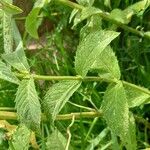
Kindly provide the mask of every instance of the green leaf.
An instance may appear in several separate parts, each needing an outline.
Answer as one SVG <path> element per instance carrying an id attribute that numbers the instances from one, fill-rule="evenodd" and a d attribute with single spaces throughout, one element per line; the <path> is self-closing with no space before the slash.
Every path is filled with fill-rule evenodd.
<path id="1" fill-rule="evenodd" d="M 16 100 L 15 98 L 17 113 L 21 122 L 25 124 L 26 124 L 26 126 L 33 130 L 34 130 L 38 131 L 40 127 L 41 117 L 41 108 L 37 93 L 35 87 L 34 80 L 32 79 L 25 79 L 20 83 L 16 96 Z"/>
<path id="2" fill-rule="evenodd" d="M 120 73 L 120 69 L 118 63 L 118 61 L 115 55 L 115 54 L 110 46 L 107 46 L 100 55 L 99 55 L 97 59 L 91 68 L 91 69 L 95 69 L 99 74 L 100 77 L 107 78 L 109 79 L 112 78 L 120 79 L 121 74 Z"/>
<path id="3" fill-rule="evenodd" d="M 93 5 L 95 0 L 77 0 L 77 1 L 80 5 L 87 6 L 92 6 Z"/>
<path id="4" fill-rule="evenodd" d="M 22 46 L 22 42 L 20 42 L 20 43 L 14 52 L 8 54 L 4 54 L 3 53 L 2 58 L 12 66 L 18 70 L 19 71 L 24 73 L 28 73 L 30 70 L 29 63 L 28 65 L 27 59 L 25 55 L 24 50 Z"/>
<path id="5" fill-rule="evenodd" d="M 109 131 L 108 127 L 107 129 L 106 127 L 98 136 L 90 141 L 90 145 L 85 149 L 88 150 L 94 150 L 96 146 L 98 146 L 101 141 L 105 138 Z"/>
<path id="6" fill-rule="evenodd" d="M 98 15 L 94 15 L 87 19 L 87 23 L 86 24 L 80 31 L 80 41 L 84 40 L 82 39 L 84 38 L 91 32 L 92 32 L 102 29 L 101 27 L 102 25 L 102 20 L 100 16 L 101 15 L 96 14 Z"/>
<path id="7" fill-rule="evenodd" d="M 111 0 L 104 0 L 104 5 L 110 9 L 112 9 L 111 6 Z"/>
<path id="8" fill-rule="evenodd" d="M 101 108 L 102 108 L 103 114 L 108 126 L 109 126 L 111 130 L 115 135 L 120 136 L 121 140 L 124 140 L 126 137 L 128 131 L 129 125 L 129 113 L 128 104 L 124 88 L 121 81 L 117 81 L 119 82 L 115 85 L 116 84 L 111 84 L 106 91 L 104 95 L 104 97 Z"/>
<path id="9" fill-rule="evenodd" d="M 53 133 L 49 135 L 47 141 L 46 146 L 46 150 L 65 150 L 66 144 L 67 144 L 67 140 L 66 139 L 58 129 L 56 129 L 52 132 Z M 71 149 L 70 147 L 69 150 Z"/>
<path id="10" fill-rule="evenodd" d="M 97 60 L 99 56 L 103 51 L 110 43 L 112 40 L 116 38 L 119 34 L 119 33 L 112 31 L 105 31 L 101 30 L 99 31 L 95 31 L 91 33 L 88 34 L 80 43 L 77 49 L 75 60 L 75 69 L 78 74 L 84 77 L 85 77 L 87 73 L 91 68 L 95 62 L 95 60 Z"/>
<path id="11" fill-rule="evenodd" d="M 110 14 L 110 18 L 112 18 L 119 22 L 123 24 L 128 24 L 130 20 L 128 19 L 126 13 L 120 9 L 113 9 Z"/>
<path id="12" fill-rule="evenodd" d="M 37 39 L 39 38 L 38 35 L 37 28 L 38 30 L 39 24 L 38 19 L 37 18 L 39 13 L 41 9 L 42 8 L 34 8 L 29 14 L 26 19 L 25 26 L 26 30 L 30 35 L 31 36 Z"/>
<path id="13" fill-rule="evenodd" d="M 145 93 L 130 86 L 126 85 L 124 85 L 125 91 L 127 96 L 128 104 L 130 108 L 139 106 L 145 103 L 147 103 L 148 98 L 150 98 L 150 95 Z M 146 89 L 145 89 L 145 90 L 149 91 Z"/>
<path id="14" fill-rule="evenodd" d="M 100 9 L 93 7 L 86 7 L 81 10 L 83 11 L 77 11 L 76 9 L 74 10 L 73 11 L 70 17 L 70 22 L 75 15 L 73 28 L 78 24 L 84 20 L 94 15 L 98 14 L 102 12 Z"/>
<path id="15" fill-rule="evenodd" d="M 14 133 L 10 142 L 9 143 L 9 150 L 27 150 L 29 149 L 30 137 L 31 133 L 30 131 L 26 126 L 22 125 L 21 126 L 20 125 Z"/>
<path id="16" fill-rule="evenodd" d="M 136 131 L 135 120 L 133 115 L 130 111 L 129 116 L 129 129 L 127 135 L 125 140 L 124 138 L 124 144 L 127 150 L 137 150 L 136 134 Z"/>
<path id="17" fill-rule="evenodd" d="M 55 120 L 57 115 L 61 110 L 72 95 L 79 87 L 81 83 L 80 81 L 63 81 L 59 82 L 55 84 L 51 87 L 50 87 L 45 96 L 44 99 L 43 106 L 44 104 L 44 109 L 46 113 L 49 117 L 52 116 L 52 120 L 54 121 Z"/>
<path id="18" fill-rule="evenodd" d="M 21 35 L 17 26 L 16 22 L 13 20 L 12 22 L 13 32 L 13 36 L 15 44 L 17 47 L 20 43 L 20 48 L 21 46 L 23 50 L 23 41 Z"/>
<path id="19" fill-rule="evenodd" d="M 138 2 L 137 2 L 132 5 L 131 5 L 124 10 L 124 12 L 126 13 L 126 17 L 127 15 L 129 19 L 130 16 L 130 18 L 135 14 L 137 14 L 142 11 L 143 14 L 144 12 L 150 5 L 150 1 L 148 0 L 143 0 Z"/>
<path id="20" fill-rule="evenodd" d="M 7 65 L 0 60 L 0 79 L 1 79 L 17 84 L 19 84 L 20 81 L 17 79 L 17 77 L 13 74 L 8 66 L 5 66 Z"/>
<path id="21" fill-rule="evenodd" d="M 3 46 L 4 44 L 3 51 L 7 54 L 13 51 L 13 43 L 12 28 L 12 16 L 9 14 L 5 14 L 7 13 L 3 12 L 2 24 L 3 28 L 3 34 L 2 32 L 3 36 L 3 41 L 4 43 Z"/>
<path id="22" fill-rule="evenodd" d="M 38 35 L 38 34 L 37 30 L 41 22 L 41 21 L 39 22 L 38 16 L 40 12 L 42 7 L 46 4 L 50 2 L 52 0 L 37 0 L 32 10 L 29 14 L 26 19 L 25 26 L 26 30 L 30 35 L 31 36 L 37 39 L 39 38 Z"/>
<path id="23" fill-rule="evenodd" d="M 10 15 L 15 15 L 23 12 L 22 9 L 18 8 L 20 7 L 15 6 L 10 3 L 9 3 L 5 0 L 1 0 L 0 3 L 2 5 L 2 9 L 7 13 L 12 14 Z"/>
<path id="24" fill-rule="evenodd" d="M 3 17 L 4 13 L 3 10 L 0 9 L 0 53 L 3 53 L 4 49 L 4 45 L 3 32 Z"/>

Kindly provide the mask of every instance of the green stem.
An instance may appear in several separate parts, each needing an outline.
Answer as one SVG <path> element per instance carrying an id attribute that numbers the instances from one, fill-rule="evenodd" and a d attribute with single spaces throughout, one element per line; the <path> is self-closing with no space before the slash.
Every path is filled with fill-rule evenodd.
<path id="1" fill-rule="evenodd" d="M 95 81 L 100 82 L 104 81 L 105 82 L 111 83 L 115 83 L 118 81 L 115 79 L 108 79 L 100 77 L 90 76 L 90 77 L 88 76 L 84 78 L 83 78 L 80 76 L 47 76 L 43 75 L 27 74 L 28 75 L 24 74 L 20 74 L 16 73 L 18 74 L 15 73 L 17 77 L 24 78 L 28 78 L 26 79 L 32 78 L 36 80 L 50 80 L 48 81 L 54 80 L 58 81 L 65 80 L 77 80 L 87 82 Z M 150 91 L 147 89 L 136 85 L 125 81 L 122 81 L 123 84 L 131 87 L 137 90 L 147 94 L 150 95 Z"/>
<path id="2" fill-rule="evenodd" d="M 94 111 L 92 112 L 77 112 L 69 114 L 65 114 L 57 115 L 56 120 L 72 120 L 72 119 L 74 115 L 74 119 L 80 119 L 82 115 L 82 118 L 91 118 L 102 117 L 103 115 L 103 113 L 101 111 L 97 112 L 99 111 Z M 17 120 L 18 118 L 17 113 L 15 112 L 4 111 L 0 111 L 0 120 Z M 136 120 L 136 122 L 141 123 L 147 126 L 148 129 L 150 129 L 150 123 L 148 121 L 141 117 L 139 117 L 135 115 L 134 116 Z M 46 117 L 43 113 L 42 115 L 42 119 L 43 121 L 47 121 Z"/>
<path id="3" fill-rule="evenodd" d="M 11 107 L 0 107 L 0 111 L 15 111 L 15 108 Z"/>
<path id="4" fill-rule="evenodd" d="M 89 81 L 87 82 L 92 81 L 99 81 L 112 82 L 116 82 L 116 80 L 112 79 L 108 79 L 94 76 L 90 76 L 83 78 L 82 77 L 82 76 L 77 75 L 79 76 L 48 76 L 44 75 L 28 74 L 21 74 L 15 73 L 16 76 L 20 78 L 25 78 L 27 79 L 32 78 L 36 80 L 50 80 L 48 81 L 53 80 L 59 81 L 62 80 L 74 80 L 85 81 Z"/>
<path id="5" fill-rule="evenodd" d="M 145 34 L 143 31 L 139 31 L 133 28 L 121 23 L 113 18 L 111 17 L 110 16 L 108 12 L 104 12 L 102 11 L 98 13 L 104 20 L 112 22 L 112 23 L 117 25 L 119 27 L 127 31 L 137 35 L 143 37 L 150 39 L 150 36 Z M 85 7 L 78 4 L 70 1 L 68 0 L 56 0 L 64 4 L 65 5 L 66 5 L 72 8 L 79 9 L 81 10 L 85 8 Z"/>

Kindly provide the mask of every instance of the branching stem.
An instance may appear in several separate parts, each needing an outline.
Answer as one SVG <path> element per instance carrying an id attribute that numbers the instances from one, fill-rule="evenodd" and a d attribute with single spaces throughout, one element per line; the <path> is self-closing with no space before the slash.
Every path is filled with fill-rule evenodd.
<path id="1" fill-rule="evenodd" d="M 146 34 L 142 31 L 139 31 L 133 28 L 121 23 L 121 22 L 118 21 L 111 17 L 110 17 L 109 13 L 101 11 L 101 12 L 98 13 L 103 19 L 117 25 L 119 27 L 125 30 L 141 37 L 144 37 L 150 39 L 150 36 Z M 65 5 L 69 6 L 69 7 L 82 10 L 84 7 L 85 6 L 82 6 L 76 3 L 72 2 L 68 0 L 58 0 L 56 1 L 60 2 Z"/>

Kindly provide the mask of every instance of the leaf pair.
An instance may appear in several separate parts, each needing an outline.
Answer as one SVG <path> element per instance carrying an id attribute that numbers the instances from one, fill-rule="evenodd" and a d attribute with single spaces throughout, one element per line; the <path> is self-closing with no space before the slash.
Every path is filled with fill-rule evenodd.
<path id="1" fill-rule="evenodd" d="M 119 35 L 118 33 L 111 31 L 98 31 L 90 33 L 84 40 L 80 42 L 80 43 L 78 47 L 75 62 L 75 68 L 78 74 L 79 74 L 83 77 L 85 77 L 87 73 L 98 60 L 100 55 L 107 46 L 113 39 Z M 56 118 L 56 116 L 61 110 L 65 104 L 71 96 L 79 87 L 81 83 L 80 81 L 62 81 L 52 86 L 48 91 L 44 99 L 43 105 L 46 112 L 49 116 L 53 116 L 52 117 L 53 122 Z M 106 68 L 108 67 L 107 64 L 105 68 L 110 71 L 110 70 Z"/>
<path id="2" fill-rule="evenodd" d="M 17 112 L 20 120 L 23 123 L 31 129 L 35 131 L 39 131 L 40 127 L 41 117 L 41 108 L 38 96 L 35 88 L 34 81 L 32 78 L 30 79 L 26 79 L 22 80 L 22 81 L 19 86 L 18 90 L 16 94 L 16 100 L 15 98 Z"/>

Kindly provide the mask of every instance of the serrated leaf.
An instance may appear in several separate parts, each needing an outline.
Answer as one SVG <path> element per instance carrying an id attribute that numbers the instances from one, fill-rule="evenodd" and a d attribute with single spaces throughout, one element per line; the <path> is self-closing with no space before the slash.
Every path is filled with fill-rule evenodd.
<path id="1" fill-rule="evenodd" d="M 26 126 L 22 125 L 21 126 L 20 125 L 14 133 L 10 142 L 9 143 L 9 150 L 28 150 L 29 148 L 30 137 L 31 133 L 30 131 Z"/>
<path id="2" fill-rule="evenodd" d="M 61 110 L 72 95 L 79 87 L 81 83 L 80 81 L 63 81 L 59 82 L 55 84 L 51 87 L 49 89 L 46 94 L 44 98 L 44 102 L 43 103 L 44 109 L 46 113 L 49 117 L 52 116 L 52 118 L 53 122 L 56 118 L 56 116 Z"/>
<path id="3" fill-rule="evenodd" d="M 58 129 L 56 129 L 52 132 L 53 133 L 49 135 L 47 140 L 46 147 L 47 150 L 65 150 L 66 144 L 67 144 L 67 140 L 66 139 Z M 69 150 L 71 149 L 70 147 Z"/>
<path id="4" fill-rule="evenodd" d="M 108 79 L 113 78 L 120 79 L 121 74 L 120 73 L 120 69 L 118 63 L 118 61 L 115 55 L 115 54 L 110 46 L 107 46 L 99 56 L 91 68 L 91 69 L 95 69 L 98 73 L 100 77 L 106 78 L 110 78 Z"/>
<path id="5" fill-rule="evenodd" d="M 103 112 L 105 120 L 106 120 L 107 124 L 110 128 L 113 133 L 118 136 L 120 136 L 121 140 L 124 140 L 126 137 L 128 131 L 129 125 L 129 113 L 128 104 L 124 88 L 121 81 L 120 81 L 116 84 L 111 84 L 106 91 L 104 95 L 104 97 L 101 108 Z"/>
<path id="6" fill-rule="evenodd" d="M 7 13 L 12 14 L 10 15 L 15 15 L 23 12 L 22 9 L 21 9 L 18 7 L 13 5 L 5 0 L 1 0 L 0 3 L 2 5 L 2 9 Z"/>
<path id="7" fill-rule="evenodd" d="M 84 77 L 85 77 L 90 68 L 92 67 L 95 62 L 95 60 L 97 60 L 99 56 L 103 51 L 110 43 L 112 40 L 116 38 L 119 34 L 119 33 L 112 31 L 105 31 L 101 30 L 99 31 L 95 31 L 91 33 L 88 34 L 80 43 L 77 49 L 75 60 L 75 69 L 78 74 Z"/>
<path id="8" fill-rule="evenodd" d="M 38 34 L 37 30 L 40 24 L 38 17 L 39 14 L 42 7 L 46 4 L 50 2 L 52 0 L 37 0 L 36 3 L 35 3 L 33 8 L 27 17 L 25 22 L 25 26 L 26 30 L 30 35 L 31 36 L 37 39 L 39 38 L 38 35 Z"/>
<path id="9" fill-rule="evenodd" d="M 25 55 L 24 50 L 22 46 L 22 42 L 20 42 L 20 43 L 14 52 L 8 54 L 4 54 L 3 53 L 2 58 L 12 66 L 17 69 L 17 70 L 21 72 L 25 72 L 25 73 L 30 71 L 29 63 L 28 65 L 27 59 Z"/>
<path id="10" fill-rule="evenodd" d="M 139 106 L 145 103 L 147 103 L 148 98 L 150 98 L 150 95 L 136 89 L 130 86 L 126 85 L 124 85 L 125 91 L 127 96 L 128 104 L 130 108 Z"/>
<path id="11" fill-rule="evenodd" d="M 130 111 L 129 116 L 129 129 L 125 140 L 124 138 L 124 142 L 123 140 L 125 146 L 127 150 L 137 150 L 136 134 L 136 129 L 135 120 L 133 115 Z"/>
<path id="12" fill-rule="evenodd" d="M 6 66 L 7 65 L 0 60 L 0 79 L 2 79 L 16 84 L 20 84 L 18 83 L 20 82 L 15 75 L 11 72 L 10 67 Z"/>
<path id="13" fill-rule="evenodd" d="M 41 118 L 41 108 L 37 93 L 35 87 L 34 81 L 31 77 L 31 79 L 26 79 L 22 80 L 22 81 L 19 86 L 16 96 L 15 103 L 16 101 L 16 106 L 15 106 L 17 110 L 17 113 L 21 122 L 25 124 L 26 124 L 26 126 L 33 130 L 39 130 L 40 126 Z"/>

